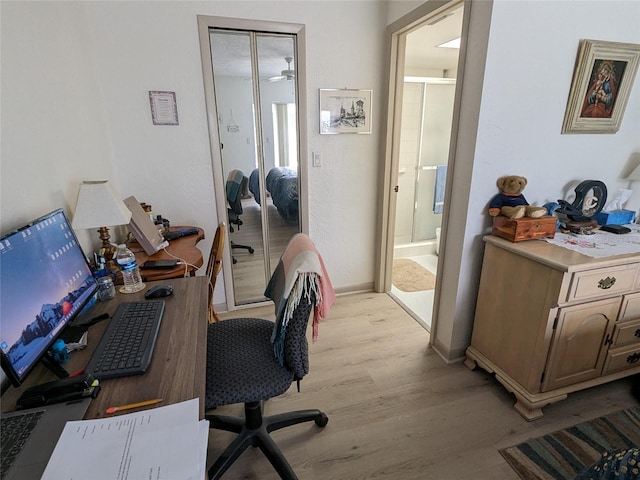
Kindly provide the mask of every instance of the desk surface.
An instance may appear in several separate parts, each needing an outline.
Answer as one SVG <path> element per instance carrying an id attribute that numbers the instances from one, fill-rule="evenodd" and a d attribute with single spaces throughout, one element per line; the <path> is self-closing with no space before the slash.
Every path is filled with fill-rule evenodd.
<path id="1" fill-rule="evenodd" d="M 165 249 L 161 250 L 150 256 L 148 256 L 140 244 L 136 243 L 131 243 L 127 246 L 135 255 L 137 264 L 140 266 L 148 260 L 174 260 L 179 259 L 185 265 L 178 265 L 174 268 L 160 269 L 146 269 L 140 268 L 142 279 L 146 282 L 189 276 L 194 276 L 196 272 L 203 264 L 203 254 L 196 245 L 200 241 L 205 238 L 204 231 L 198 227 L 198 233 L 196 234 L 178 238 L 169 242 L 169 246 Z M 178 227 L 171 227 L 170 231 L 193 227 L 176 226 Z"/>
<path id="2" fill-rule="evenodd" d="M 135 376 L 104 380 L 100 382 L 101 390 L 97 398 L 93 400 L 84 419 L 101 418 L 107 416 L 104 411 L 110 406 L 122 405 L 157 398 L 163 399 L 159 406 L 195 398 L 200 398 L 200 418 L 204 418 L 204 405 L 206 360 L 207 301 L 208 301 L 207 278 L 202 276 L 161 281 L 174 287 L 174 294 L 164 298 L 166 305 L 151 365 L 145 374 Z M 71 360 L 63 366 L 68 372 L 75 372 L 86 365 L 108 324 L 106 320 L 89 327 L 87 349 L 71 353 Z M 15 402 L 25 388 L 57 379 L 55 375 L 42 365 L 38 365 L 21 388 L 9 387 L 2 397 L 2 411 L 15 410 Z M 144 300 L 143 291 L 133 294 L 118 294 L 115 298 L 106 302 L 99 302 L 88 313 L 88 319 L 105 312 L 112 315 L 120 302 Z M 133 409 L 122 413 L 131 413 Z"/>

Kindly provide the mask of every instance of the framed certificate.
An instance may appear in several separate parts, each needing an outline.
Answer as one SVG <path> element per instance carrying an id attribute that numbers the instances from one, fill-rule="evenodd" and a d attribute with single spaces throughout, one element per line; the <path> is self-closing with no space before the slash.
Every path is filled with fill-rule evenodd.
<path id="1" fill-rule="evenodd" d="M 149 91 L 149 96 L 153 125 L 179 125 L 177 110 L 176 97 L 175 92 L 161 91 Z"/>

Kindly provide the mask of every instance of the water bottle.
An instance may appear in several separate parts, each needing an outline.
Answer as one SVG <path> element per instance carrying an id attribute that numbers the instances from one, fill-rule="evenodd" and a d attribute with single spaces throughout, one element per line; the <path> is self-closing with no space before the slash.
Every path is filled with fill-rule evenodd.
<path id="1" fill-rule="evenodd" d="M 123 293 L 132 293 L 137 292 L 145 288 L 134 254 L 127 248 L 125 244 L 119 244 L 116 256 L 116 261 L 120 268 L 122 274 L 124 286 L 120 291 Z"/>

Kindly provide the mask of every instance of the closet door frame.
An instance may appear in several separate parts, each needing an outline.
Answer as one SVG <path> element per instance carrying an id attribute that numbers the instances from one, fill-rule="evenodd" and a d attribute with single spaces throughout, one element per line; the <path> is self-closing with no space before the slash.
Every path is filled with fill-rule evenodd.
<path id="1" fill-rule="evenodd" d="M 281 33 L 295 35 L 295 46 L 297 57 L 296 73 L 298 77 L 297 114 L 298 120 L 298 142 L 299 211 L 300 231 L 309 234 L 308 187 L 308 130 L 307 119 L 308 115 L 306 86 L 305 25 L 202 15 L 198 15 L 198 30 L 203 72 L 203 80 L 213 176 L 214 194 L 218 222 L 227 218 L 227 205 L 224 186 L 225 182 L 222 165 L 217 109 L 215 94 L 210 39 L 210 30 L 214 28 L 254 32 Z M 232 262 L 232 253 L 228 240 L 223 256 L 223 275 L 226 304 L 226 310 L 230 311 L 255 306 L 266 302 L 236 305 L 233 285 Z"/>

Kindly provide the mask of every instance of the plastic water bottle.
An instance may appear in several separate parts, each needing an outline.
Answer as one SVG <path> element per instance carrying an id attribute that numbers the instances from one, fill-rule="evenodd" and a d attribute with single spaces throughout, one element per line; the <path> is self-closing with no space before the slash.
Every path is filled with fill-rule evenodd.
<path id="1" fill-rule="evenodd" d="M 122 274 L 124 286 L 121 290 L 122 293 L 131 293 L 138 292 L 146 287 L 142 281 L 140 271 L 137 264 L 135 256 L 126 246 L 125 244 L 119 244 L 116 256 L 116 261 L 120 268 Z"/>

